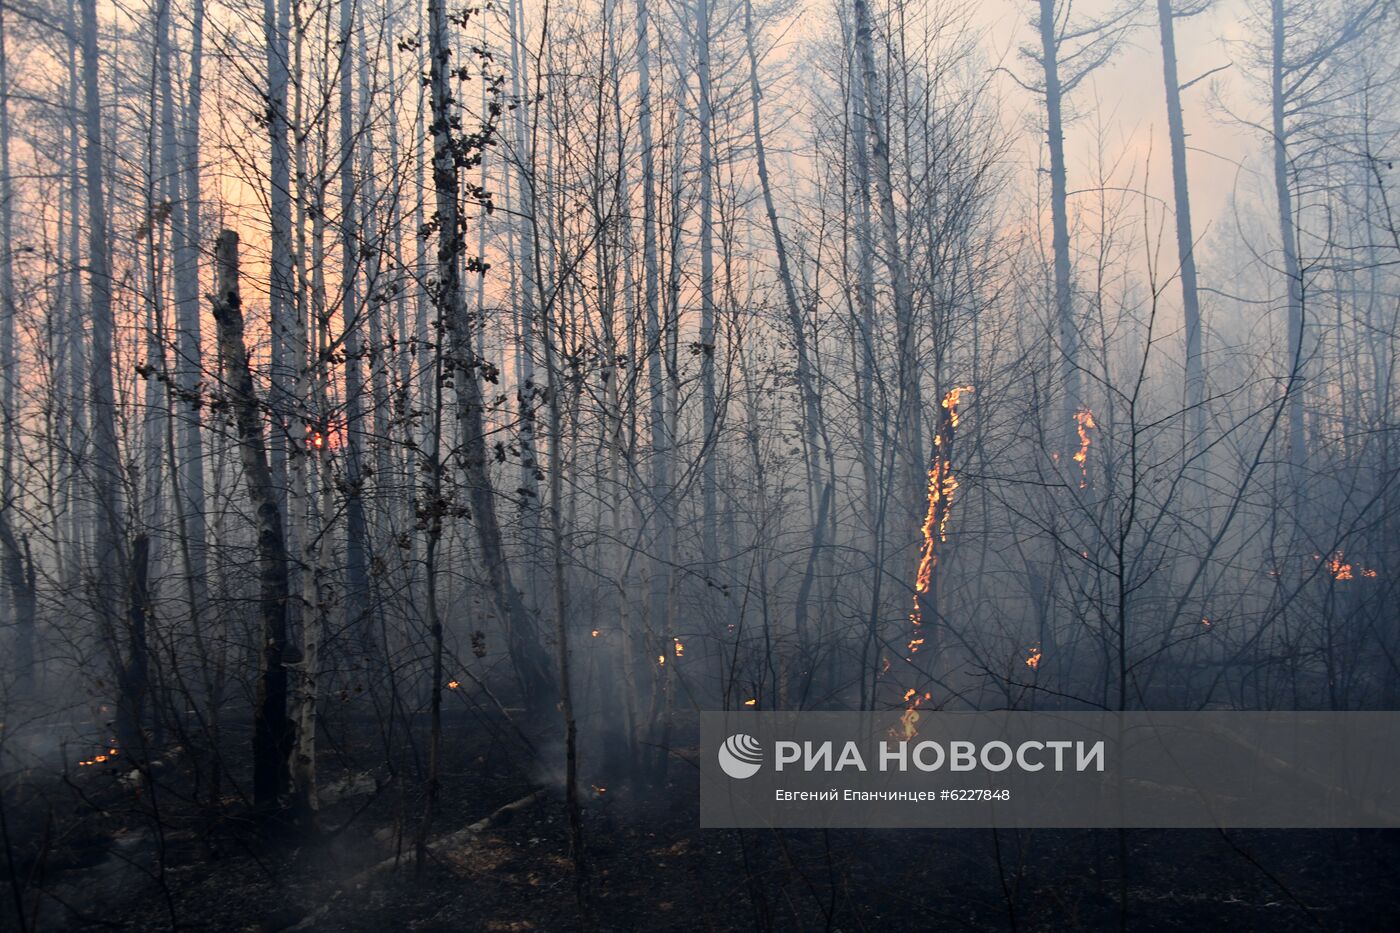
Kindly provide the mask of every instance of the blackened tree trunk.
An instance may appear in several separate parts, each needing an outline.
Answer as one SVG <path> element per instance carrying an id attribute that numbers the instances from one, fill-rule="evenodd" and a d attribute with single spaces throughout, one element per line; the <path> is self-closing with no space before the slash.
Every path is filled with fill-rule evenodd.
<path id="1" fill-rule="evenodd" d="M 15 673 L 17 693 L 22 698 L 33 695 L 36 673 L 35 666 L 37 599 L 35 564 L 29 550 L 27 538 L 22 541 L 17 539 L 10 522 L 10 510 L 8 503 L 0 506 L 0 546 L 4 547 L 0 559 L 0 571 L 8 588 L 14 611 L 15 635 L 13 650 L 13 669 Z"/>
<path id="2" fill-rule="evenodd" d="M 115 730 L 118 743 L 131 757 L 140 754 L 145 744 L 142 727 L 150 683 L 147 638 L 149 611 L 149 585 L 150 541 L 146 533 L 138 533 L 133 540 L 127 577 L 129 586 L 127 632 L 129 651 L 118 672 L 121 697 L 117 709 Z"/>
<path id="3" fill-rule="evenodd" d="M 225 383 L 233 413 L 243 469 L 256 520 L 260 592 L 259 606 L 261 639 L 253 744 L 255 806 L 264 811 L 276 809 L 280 797 L 288 788 L 290 755 L 293 744 L 293 728 L 287 714 L 288 675 L 285 663 L 287 635 L 286 611 L 289 585 L 283 524 L 275 489 L 245 342 L 239 283 L 238 235 L 229 229 L 221 232 L 216 245 L 216 284 L 213 313 L 216 322 Z"/>

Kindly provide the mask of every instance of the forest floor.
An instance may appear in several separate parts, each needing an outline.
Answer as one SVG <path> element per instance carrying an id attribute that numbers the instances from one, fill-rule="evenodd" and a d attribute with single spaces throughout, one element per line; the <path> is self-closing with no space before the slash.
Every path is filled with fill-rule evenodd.
<path id="1" fill-rule="evenodd" d="M 1400 930 L 1400 833 L 1376 831 L 1129 831 L 1122 836 L 1112 831 L 740 831 L 698 829 L 698 775 L 692 762 L 675 759 L 664 790 L 643 795 L 623 788 L 590 789 L 584 799 L 592 927 L 601 930 L 1101 930 Z M 167 796 L 133 806 L 118 769 L 87 769 L 81 778 L 25 788 L 29 806 L 7 794 L 9 853 L 31 909 L 38 895 L 37 931 L 75 929 L 257 931 L 562 931 L 588 929 L 577 908 L 562 794 L 552 791 L 467 838 L 435 851 L 421 872 L 414 870 L 412 837 L 396 839 L 398 826 L 411 834 L 423 807 L 415 783 L 378 778 L 323 809 L 321 838 L 297 844 L 260 839 L 249 820 L 226 817 L 216 823 Z M 538 785 L 472 751 L 471 724 L 454 722 L 433 835 L 438 839 L 527 796 Z M 1128 852 L 1126 924 L 1120 912 L 1119 842 Z M 20 929 L 7 890 L 0 929 Z M 403 853 L 399 865 L 366 872 L 394 856 Z M 338 781 L 329 761 L 322 778 L 330 786 Z"/>

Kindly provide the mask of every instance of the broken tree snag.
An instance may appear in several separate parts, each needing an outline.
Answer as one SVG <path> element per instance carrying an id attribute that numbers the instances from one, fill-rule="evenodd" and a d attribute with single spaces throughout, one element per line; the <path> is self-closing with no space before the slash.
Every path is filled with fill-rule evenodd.
<path id="1" fill-rule="evenodd" d="M 274 809 L 289 783 L 289 759 L 294 731 L 287 715 L 288 678 L 285 663 L 287 629 L 285 612 L 288 596 L 287 556 L 281 516 L 275 493 L 245 341 L 239 282 L 238 235 L 232 230 L 223 230 L 216 243 L 216 289 L 213 302 L 225 386 L 232 411 L 249 496 L 255 511 L 260 589 L 259 613 L 262 637 L 255 711 L 253 751 L 255 806 L 260 810 Z"/>

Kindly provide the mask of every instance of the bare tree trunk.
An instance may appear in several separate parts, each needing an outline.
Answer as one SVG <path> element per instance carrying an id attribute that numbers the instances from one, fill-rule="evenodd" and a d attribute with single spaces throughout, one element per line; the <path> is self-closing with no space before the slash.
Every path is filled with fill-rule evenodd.
<path id="1" fill-rule="evenodd" d="M 1192 410 L 1189 417 L 1193 435 L 1192 450 L 1199 455 L 1206 447 L 1205 381 L 1202 356 L 1202 332 L 1188 180 L 1186 146 L 1175 38 L 1173 0 L 1157 0 L 1161 39 L 1168 124 L 1172 161 L 1179 271 L 1182 287 L 1185 334 L 1185 403 Z"/>
<path id="2" fill-rule="evenodd" d="M 212 313 L 217 325 L 224 380 L 230 396 L 249 497 L 256 512 L 257 546 L 259 567 L 261 643 L 253 738 L 254 802 L 261 811 L 277 810 L 280 796 L 288 789 L 290 757 L 294 742 L 294 727 L 287 715 L 288 677 L 285 661 L 287 634 L 286 608 L 289 594 L 287 562 L 282 516 L 276 496 L 245 340 L 239 281 L 238 235 L 225 229 L 216 243 L 216 288 Z"/>
<path id="3" fill-rule="evenodd" d="M 921 367 L 919 357 L 911 291 L 902 256 L 893 188 L 889 146 L 882 122 L 884 110 L 873 50 L 872 27 L 867 0 L 855 0 L 856 28 L 855 38 L 862 77 L 865 126 L 870 138 L 875 187 L 879 201 L 883 248 L 894 300 L 898 365 L 897 455 L 901 466 L 901 481 L 896 485 L 899 514 L 904 517 L 896 526 L 900 535 L 899 547 L 912 549 L 916 538 L 917 512 L 914 504 L 924 500 L 926 454 L 922 445 Z"/>
<path id="4" fill-rule="evenodd" d="M 549 517 L 553 562 L 553 589 L 558 657 L 559 708 L 565 726 L 566 806 L 570 831 L 570 852 L 573 862 L 576 897 L 583 908 L 587 882 L 587 866 L 578 789 L 578 747 L 577 726 L 573 704 L 570 665 L 568 597 L 562 511 L 563 489 L 562 475 L 564 463 L 561 404 L 565 386 L 556 358 L 554 324 L 553 319 L 545 319 L 541 327 L 549 386 L 549 426 L 551 435 L 549 481 Z"/>
<path id="5" fill-rule="evenodd" d="M 184 125 L 178 133 L 174 113 L 174 84 L 169 13 L 165 14 L 157 36 L 161 98 L 161 173 L 170 207 L 176 325 L 173 410 L 178 412 L 174 483 L 178 491 L 177 511 L 181 516 L 185 531 L 181 548 L 191 601 L 190 612 L 196 626 L 208 623 L 202 618 L 208 601 L 207 542 L 203 442 L 201 433 L 202 387 L 201 311 L 199 305 L 199 230 L 200 206 L 198 125 L 202 90 L 202 38 L 204 7 L 202 0 L 196 0 L 193 11 L 188 102 Z"/>
<path id="6" fill-rule="evenodd" d="M 824 488 L 820 421 L 820 395 L 813 376 L 808 349 L 807 330 L 791 271 L 771 185 L 760 117 L 761 86 L 758 75 L 758 60 L 755 45 L 752 1 L 745 0 L 745 37 L 749 68 L 752 125 L 756 163 L 767 218 L 774 245 L 779 277 L 782 286 L 796 354 L 796 376 L 802 405 L 807 473 L 808 512 L 812 515 L 812 545 L 795 607 L 795 627 L 806 651 L 812 649 L 807 630 L 808 605 L 816 569 L 825 545 L 824 536 L 831 499 L 829 488 Z"/>
<path id="7" fill-rule="evenodd" d="M 361 649 L 368 650 L 369 589 L 368 572 L 368 533 L 362 487 L 366 480 L 363 463 L 363 411 L 364 381 L 361 367 L 364 354 L 360 334 L 360 229 L 356 210 L 354 108 L 354 0 L 340 0 L 339 122 L 340 208 L 340 237 L 342 249 L 342 317 L 344 329 L 345 369 L 344 483 L 346 502 L 346 627 Z"/>
<path id="8" fill-rule="evenodd" d="M 1304 342 L 1305 327 L 1301 269 L 1298 255 L 1289 166 L 1286 112 L 1288 103 L 1285 94 L 1286 51 L 1285 0 L 1271 0 L 1271 120 L 1274 179 L 1287 291 L 1288 390 L 1287 413 L 1289 429 L 1289 461 L 1295 471 L 1300 470 L 1306 459 L 1307 449 L 1304 409 L 1307 384 L 1308 352 Z M 1301 476 L 1295 473 L 1294 479 L 1301 491 Z"/>
<path id="9" fill-rule="evenodd" d="M 166 208 L 162 205 L 173 203 L 173 179 L 164 160 L 165 124 L 173 119 L 173 113 L 167 110 L 162 92 L 164 82 L 161 74 L 169 68 L 168 55 L 171 0 L 159 0 L 156 9 L 154 61 L 148 92 L 148 108 L 151 115 L 146 136 L 143 223 L 145 249 L 146 292 L 144 300 L 146 314 L 144 398 L 141 475 L 143 503 L 137 512 L 148 531 L 162 525 L 165 505 L 164 488 L 165 440 L 169 433 L 167 422 L 173 413 L 167 404 L 171 399 L 164 388 L 163 377 L 167 373 L 165 308 Z M 154 560 L 159 561 L 160 551 L 148 543 Z"/>
<path id="10" fill-rule="evenodd" d="M 537 556 L 542 552 L 542 501 L 539 490 L 540 469 L 538 448 L 536 406 L 539 395 L 535 382 L 534 333 L 537 297 L 541 289 L 537 229 L 533 141 L 529 133 L 527 114 L 533 114 L 535 101 L 530 97 L 528 76 L 526 71 L 524 14 L 520 0 L 510 0 L 507 11 L 510 22 L 510 44 L 512 95 L 518 103 L 512 110 L 514 170 L 517 203 L 524 205 L 511 220 L 511 235 L 515 249 L 514 266 L 518 273 L 519 305 L 516 316 L 516 402 L 519 421 L 518 442 L 520 453 L 520 508 L 524 545 L 524 563 L 528 589 L 533 591 Z"/>
<path id="11" fill-rule="evenodd" d="M 8 509 L 14 497 L 16 440 L 19 426 L 19 413 L 16 402 L 17 388 L 20 379 L 17 352 L 16 304 L 14 290 L 13 257 L 13 193 L 10 150 L 9 63 L 5 11 L 0 8 L 0 423 L 3 440 L 0 451 L 0 511 Z M 7 551 L 4 559 L 19 558 L 15 552 Z"/>
<path id="12" fill-rule="evenodd" d="M 609 733 L 607 751 L 615 764 L 620 757 L 625 760 L 624 774 L 630 779 L 638 764 L 637 746 L 639 707 L 636 662 L 637 621 L 631 597 L 632 572 L 637 554 L 630 542 L 637 541 L 638 498 L 629 495 L 629 462 L 636 448 L 639 380 L 626 374 L 638 372 L 637 307 L 633 262 L 635 244 L 630 226 L 613 223 L 613 243 L 622 266 L 624 331 L 620 350 L 614 329 L 616 273 L 608 281 L 606 325 L 606 402 L 611 416 L 608 428 L 607 475 L 611 487 L 610 508 L 611 531 L 615 539 L 612 557 L 620 639 L 619 682 L 615 684 L 621 715 Z M 614 93 L 611 112 L 615 151 L 614 206 L 631 205 L 632 198 L 622 101 L 617 16 L 622 0 L 608 0 L 605 17 L 608 81 Z M 604 279 L 611 259 L 600 252 L 597 261 L 600 284 Z M 598 147 L 599 170 L 603 171 L 603 149 Z M 598 224 L 609 222 L 600 206 Z"/>
<path id="13" fill-rule="evenodd" d="M 273 488 L 279 510 L 285 511 L 290 427 L 290 403 L 294 373 L 289 342 L 295 331 L 290 312 L 294 299 L 292 260 L 291 202 L 288 109 L 290 12 L 288 0 L 264 0 L 264 33 L 268 71 L 267 122 L 269 137 L 270 275 L 269 307 L 271 346 L 271 386 L 268 402 L 272 415 L 269 443 Z"/>
<path id="14" fill-rule="evenodd" d="M 682 155 L 686 134 L 688 83 L 681 79 L 674 83 L 674 107 L 676 114 L 667 195 L 669 211 L 665 226 L 669 232 L 667 258 L 666 313 L 661 331 L 666 380 L 666 435 L 670 442 L 669 454 L 674 459 L 678 448 L 681 401 L 679 364 L 678 360 L 685 223 L 684 162 Z M 670 764 L 669 748 L 674 698 L 674 665 L 652 664 L 649 655 L 646 662 L 656 673 L 658 684 L 654 696 L 649 743 L 655 752 L 649 776 L 656 786 L 664 785 Z M 658 622 L 653 621 L 653 631 L 659 630 L 659 647 L 662 652 L 670 651 L 674 640 L 677 594 L 676 581 L 669 574 Z M 671 568 L 677 564 L 677 546 L 675 528 L 677 505 L 671 498 L 678 490 L 667 488 L 670 524 L 665 543 L 667 548 L 658 555 Z M 677 62 L 688 62 L 690 29 L 681 29 L 675 58 Z M 678 463 L 673 459 L 668 469 L 672 478 L 679 475 Z"/>
<path id="15" fill-rule="evenodd" d="M 666 619 L 671 586 L 672 514 L 670 469 L 672 442 L 667 409 L 665 352 L 661 319 L 656 167 L 652 124 L 653 110 L 650 70 L 651 51 L 649 31 L 650 0 L 637 0 L 636 31 L 637 36 L 639 113 L 638 118 L 642 174 L 644 326 L 649 396 L 649 419 L 651 447 L 648 478 L 651 532 L 650 615 L 654 625 Z M 638 658 L 630 655 L 624 663 L 636 665 Z M 633 735 L 634 745 L 641 737 Z"/>
<path id="16" fill-rule="evenodd" d="M 293 501 L 301 503 L 303 555 L 301 574 L 301 602 L 303 608 L 299 659 L 294 666 L 297 679 L 295 694 L 295 752 L 291 759 L 289 773 L 298 820 L 310 826 L 319 807 L 316 761 L 316 721 L 319 698 L 320 657 L 333 599 L 328 591 L 330 528 L 326 526 L 334 512 L 334 489 L 330 445 L 324 423 L 320 422 L 310 438 L 292 441 L 300 454 L 292 462 Z M 329 408 L 324 365 L 329 339 L 325 328 L 318 323 L 314 340 L 318 340 L 314 367 L 309 366 L 298 386 L 298 399 L 305 402 L 308 410 L 324 414 Z M 301 325 L 298 341 L 309 348 L 311 339 Z"/>
<path id="17" fill-rule="evenodd" d="M 125 662 L 114 609 L 123 602 L 120 586 L 122 571 L 124 512 L 116 423 L 116 410 L 113 377 L 113 344 L 115 325 L 112 303 L 110 245 L 106 204 L 105 171 L 102 154 L 101 101 L 99 96 L 96 0 L 81 0 L 83 109 L 85 133 L 84 166 L 88 205 L 88 257 L 92 345 L 89 384 L 96 531 L 94 545 L 97 566 L 94 597 L 100 624 L 119 683 L 124 683 Z M 118 697 L 118 741 L 135 741 L 134 731 L 140 726 L 130 719 L 132 709 L 126 697 Z"/>
<path id="18" fill-rule="evenodd" d="M 1067 172 L 1064 147 L 1063 94 L 1059 63 L 1060 39 L 1057 33 L 1056 0 L 1040 0 L 1039 20 L 1046 109 L 1046 128 L 1050 161 L 1054 306 L 1062 370 L 1060 419 L 1050 439 L 1051 444 L 1064 443 L 1062 453 L 1068 453 L 1077 435 L 1073 427 L 1075 414 L 1081 406 L 1078 363 L 1079 334 L 1074 314 L 1067 209 Z"/>
<path id="19" fill-rule="evenodd" d="M 854 135 L 849 145 L 855 161 L 856 212 L 857 282 L 855 328 L 857 332 L 857 403 L 859 407 L 859 458 L 862 466 L 867 520 L 872 521 L 879 512 L 874 393 L 877 364 L 875 354 L 875 295 L 869 143 L 871 115 L 867 113 L 863 72 L 858 55 L 854 55 L 850 70 L 849 106 L 854 118 Z"/>
<path id="20" fill-rule="evenodd" d="M 714 572 L 713 564 L 718 558 L 717 532 L 718 508 L 717 500 L 716 447 L 718 443 L 717 403 L 715 382 L 716 308 L 714 291 L 713 198 L 713 152 L 712 97 L 710 58 L 710 0 L 696 0 L 695 17 L 698 92 L 700 259 L 701 320 L 699 329 L 700 371 L 702 406 L 701 490 L 702 494 L 702 558 L 706 564 L 706 572 Z"/>
<path id="21" fill-rule="evenodd" d="M 456 392 L 462 464 L 483 563 L 503 621 L 509 652 L 521 682 L 526 702 L 531 711 L 542 714 L 554 708 L 555 689 L 547 653 L 539 639 L 537 627 L 513 582 L 503 547 L 489 472 L 484 418 L 485 404 L 479 380 L 480 361 L 473 348 L 471 323 L 465 304 L 460 275 L 465 239 L 459 200 L 458 149 L 463 143 L 453 135 L 454 101 L 449 86 L 451 50 L 446 13 L 437 0 L 431 0 L 429 11 L 431 105 L 433 145 L 433 185 L 436 201 L 439 238 L 436 269 L 436 303 L 444 325 L 450 353 L 451 378 Z"/>
<path id="22" fill-rule="evenodd" d="M 431 824 L 439 790 L 442 725 L 441 718 L 444 664 L 443 626 L 438 601 L 438 548 L 441 541 L 446 504 L 442 489 L 443 464 L 442 459 L 444 362 L 441 341 L 434 341 L 431 390 L 433 404 L 429 407 L 431 427 L 425 439 L 426 454 L 422 467 L 428 474 L 424 500 L 418 511 L 426 532 L 424 558 L 426 610 L 431 648 L 430 729 L 426 790 L 423 814 L 416 837 L 416 866 L 420 873 L 425 863 Z M 442 8 L 431 8 L 432 26 L 436 30 Z M 433 48 L 438 49 L 435 32 Z"/>
<path id="23" fill-rule="evenodd" d="M 300 659 L 287 665 L 296 685 L 289 685 L 296 744 L 288 767 L 294 811 L 309 825 L 318 807 L 315 758 L 319 655 L 328 609 L 324 564 L 331 537 L 325 524 L 333 509 L 327 434 L 324 347 L 325 335 L 318 291 L 313 295 L 307 273 L 307 217 L 310 205 L 318 205 L 323 188 L 320 163 L 314 178 L 309 178 L 306 131 L 296 134 L 293 155 L 295 170 L 294 261 L 295 357 L 299 364 L 294 399 L 306 421 L 288 437 L 290 485 L 286 525 L 297 527 L 297 546 L 287 543 L 288 557 L 301 558 L 295 586 L 289 579 L 289 593 L 299 589 L 302 598 L 290 601 L 301 621 Z M 307 34 L 300 4 L 292 10 L 291 58 L 293 74 L 302 74 Z M 307 95 L 304 85 L 297 85 L 291 107 L 293 126 L 305 126 Z M 313 226 L 319 236 L 321 210 Z"/>
<path id="24" fill-rule="evenodd" d="M 392 408 L 390 404 L 387 365 L 389 344 L 385 339 L 385 326 L 390 290 L 384 281 L 384 265 L 388 254 L 379 215 L 381 208 L 375 171 L 376 157 L 379 153 L 374 132 L 373 89 L 369 66 L 369 27 L 363 3 L 357 5 L 356 18 L 360 39 L 356 54 L 361 138 L 357 139 L 358 161 L 361 168 L 360 199 L 363 206 L 358 220 L 364 244 L 364 310 L 368 333 L 368 346 L 365 354 L 371 392 L 372 433 L 370 443 L 376 487 L 382 489 L 393 482 L 390 454 Z M 378 523 L 375 529 L 368 529 L 371 539 L 387 536 L 385 529 L 393 527 L 393 514 L 380 507 L 371 518 Z M 378 612 L 367 612 L 363 637 L 367 652 L 377 637 L 378 626 L 371 621 Z M 397 199 L 390 196 L 387 206 L 391 209 Z M 383 496 L 386 505 L 394 501 Z M 390 162 L 396 172 L 399 166 Z M 369 593 L 373 597 L 372 580 Z"/>
<path id="25" fill-rule="evenodd" d="M 0 422 L 3 450 L 0 454 L 0 558 L 3 563 L 3 577 L 13 609 L 16 631 L 13 660 L 20 696 L 31 694 L 34 684 L 34 658 L 36 615 L 33 562 L 27 560 L 27 539 L 23 546 L 15 535 L 10 518 L 15 498 L 15 460 L 20 421 L 17 387 L 21 377 L 17 351 L 16 308 L 13 269 L 13 193 L 10 156 L 9 63 L 4 9 L 0 9 Z"/>
<path id="26" fill-rule="evenodd" d="M 91 354 L 85 334 L 86 311 L 80 271 L 83 267 L 80 229 L 82 177 L 86 151 L 83 141 L 86 114 L 79 100 L 80 89 L 84 87 L 80 72 L 79 44 L 70 44 L 66 54 L 67 88 L 64 103 L 68 113 L 67 127 L 71 144 L 66 160 L 66 195 L 63 200 L 67 226 L 59 231 L 68 260 L 64 298 L 67 305 L 65 323 L 71 338 L 67 377 L 62 387 L 71 406 L 67 435 L 70 466 L 79 463 L 87 456 L 90 433 L 88 400 Z M 76 588 L 83 573 L 84 545 L 93 524 L 80 470 L 70 469 L 70 478 L 65 491 L 70 513 L 69 532 L 72 542 L 65 556 L 65 580 Z M 70 22 L 80 18 L 76 0 L 68 0 L 66 11 Z"/>

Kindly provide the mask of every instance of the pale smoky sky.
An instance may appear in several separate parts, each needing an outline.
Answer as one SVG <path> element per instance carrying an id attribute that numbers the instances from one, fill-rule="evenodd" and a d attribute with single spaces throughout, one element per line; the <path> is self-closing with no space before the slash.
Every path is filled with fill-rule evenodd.
<path id="1" fill-rule="evenodd" d="M 1270 240 L 1251 244 L 1266 252 L 1272 248 L 1274 208 L 1268 197 L 1271 181 L 1267 138 L 1253 127 L 1267 112 L 1263 104 L 1266 78 L 1251 60 L 1250 40 L 1260 28 L 1251 10 L 1252 0 L 1216 0 L 1205 12 L 1176 21 L 1179 80 L 1184 83 L 1214 71 L 1183 94 L 1194 232 L 1204 256 L 1228 238 L 1238 237 L 1237 216 Z M 1114 58 L 1079 85 L 1068 101 L 1072 121 L 1065 127 L 1070 191 L 1093 187 L 1101 161 L 1115 165 L 1109 184 L 1148 192 L 1155 215 L 1153 234 L 1171 240 L 1170 215 L 1173 199 L 1160 39 L 1156 0 L 1139 0 L 1135 24 Z M 997 70 L 997 89 L 1005 124 L 1015 141 L 1009 156 L 1019 162 L 1021 183 L 1029 192 L 1036 166 L 1045 164 L 1042 101 L 999 70 L 1004 69 L 1029 82 L 1035 80 L 1035 66 L 1017 53 L 1021 46 L 1038 46 L 1036 0 L 933 0 L 921 15 L 961 17 L 979 37 L 984 66 Z M 805 33 L 820 29 L 850 0 L 802 0 L 777 46 L 795 53 Z M 1074 0 L 1073 22 L 1086 23 L 1122 9 L 1126 0 Z M 1139 210 L 1142 199 L 1126 195 L 1123 206 Z M 1086 202 L 1071 203 L 1072 214 Z"/>
<path id="2" fill-rule="evenodd" d="M 1260 113 L 1261 75 L 1251 72 L 1243 41 L 1253 28 L 1248 0 L 1217 0 L 1207 12 L 1177 22 L 1179 74 L 1183 82 L 1222 66 L 1229 66 L 1189 89 L 1183 98 L 1190 150 L 1189 167 L 1195 232 L 1205 253 L 1219 237 L 1236 235 L 1233 213 L 1239 209 L 1272 219 L 1272 206 L 1260 197 L 1267 140 L 1237 118 L 1256 119 Z M 1140 0 L 1137 24 L 1113 60 L 1084 82 L 1069 100 L 1075 119 L 1066 127 L 1070 191 L 1092 186 L 1100 156 L 1117 164 L 1112 183 L 1139 189 L 1145 184 L 1157 211 L 1170 212 L 1172 197 L 1161 54 L 1155 0 Z M 1039 43 L 1034 24 L 1036 0 L 933 0 L 929 16 L 945 10 L 954 17 L 967 18 L 979 36 L 986 67 L 1002 66 L 1029 80 L 1034 66 L 1017 55 L 1019 46 Z M 1005 76 L 998 78 L 1003 117 L 1016 142 L 1010 156 L 1020 162 L 1019 178 L 1028 191 L 1044 149 L 1040 100 Z M 773 35 L 775 72 L 801 72 L 808 39 L 828 29 L 838 10 L 848 8 L 849 0 L 801 0 Z M 261 199 L 244 190 L 248 181 L 223 177 L 220 190 L 227 202 L 248 206 L 247 225 L 260 227 Z M 1076 21 L 1091 20 L 1121 7 L 1123 0 L 1078 0 L 1072 5 Z M 543 0 L 525 0 L 526 21 L 535 36 L 546 8 Z M 810 170 L 797 155 L 781 153 L 772 156 L 791 166 L 795 178 Z M 791 87 L 786 77 L 778 77 L 781 90 Z M 1170 238 L 1169 226 L 1159 233 Z"/>
<path id="3" fill-rule="evenodd" d="M 1245 200 L 1258 190 L 1252 179 L 1267 141 L 1237 118 L 1253 120 L 1259 115 L 1258 76 L 1250 73 L 1243 42 L 1251 25 L 1248 0 L 1217 0 L 1207 12 L 1176 22 L 1179 78 L 1185 83 L 1216 68 L 1225 68 L 1187 90 L 1183 96 L 1193 213 L 1197 236 L 1207 238 L 1227 223 L 1233 195 Z M 1160 41 L 1155 2 L 1144 0 L 1138 22 L 1115 58 L 1079 86 L 1069 103 L 1077 118 L 1066 128 L 1071 189 L 1091 183 L 1101 147 L 1105 158 L 1119 161 L 1117 180 L 1141 187 L 1145 178 L 1148 192 L 1168 202 L 1172 196 Z M 1037 41 L 1030 22 L 1037 5 L 1029 0 L 993 0 L 977 4 L 976 20 L 984 24 L 987 54 L 1025 75 L 1029 64 L 1016 57 L 1017 47 Z M 1039 125 L 1035 109 L 1041 104 L 1029 94 L 1013 86 L 1004 96 L 1020 126 Z M 1123 6 L 1118 0 L 1083 0 L 1074 4 L 1074 17 L 1086 22 Z M 1036 159 L 1040 138 L 1027 133 L 1026 160 Z"/>

